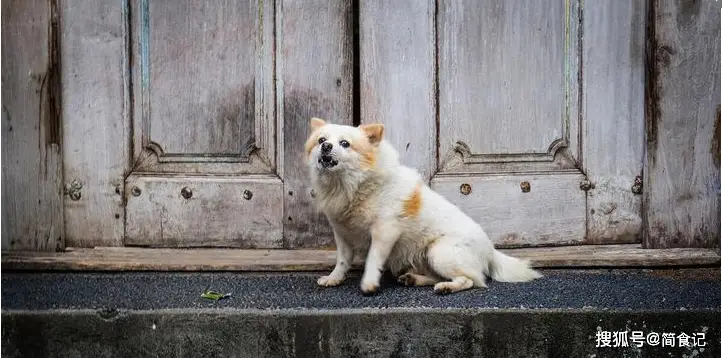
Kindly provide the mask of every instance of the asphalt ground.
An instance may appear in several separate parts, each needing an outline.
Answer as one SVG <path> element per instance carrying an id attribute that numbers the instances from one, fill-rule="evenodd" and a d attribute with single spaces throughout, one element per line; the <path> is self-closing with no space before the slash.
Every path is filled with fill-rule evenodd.
<path id="1" fill-rule="evenodd" d="M 663 273 L 641 270 L 609 270 L 579 271 L 558 270 L 543 271 L 544 277 L 528 283 L 511 283 L 489 282 L 489 287 L 442 296 L 434 293 L 431 287 L 403 287 L 389 277 L 384 277 L 381 292 L 368 298 L 360 292 L 358 273 L 351 276 L 340 287 L 328 288 L 318 287 L 315 282 L 320 273 L 41 273 L 2 273 L 0 306 L 5 310 L 96 309 L 140 310 L 198 308 L 279 309 L 447 308 L 526 309 L 672 310 L 720 309 L 720 287 L 719 270 L 670 271 Z M 207 288 L 224 293 L 230 293 L 231 297 L 218 301 L 201 298 L 201 293 Z"/>

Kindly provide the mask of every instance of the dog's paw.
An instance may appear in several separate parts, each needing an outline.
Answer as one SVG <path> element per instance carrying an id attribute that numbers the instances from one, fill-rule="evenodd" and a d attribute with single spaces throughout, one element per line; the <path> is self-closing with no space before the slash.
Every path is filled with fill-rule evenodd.
<path id="1" fill-rule="evenodd" d="M 397 280 L 397 282 L 403 285 L 408 286 L 414 286 L 416 283 L 414 275 L 410 273 L 406 273 L 404 274 L 399 276 Z"/>
<path id="2" fill-rule="evenodd" d="M 325 287 L 331 287 L 340 285 L 343 281 L 343 279 L 339 279 L 331 276 L 322 276 L 324 277 L 320 277 L 317 281 L 317 285 Z"/>
<path id="3" fill-rule="evenodd" d="M 364 295 L 371 295 L 376 294 L 379 290 L 379 285 L 378 283 L 368 282 L 362 282 L 361 285 L 361 290 Z"/>
<path id="4" fill-rule="evenodd" d="M 452 288 L 453 283 L 449 282 L 441 282 L 434 285 L 434 292 L 441 295 L 450 294 L 454 292 L 453 286 Z"/>

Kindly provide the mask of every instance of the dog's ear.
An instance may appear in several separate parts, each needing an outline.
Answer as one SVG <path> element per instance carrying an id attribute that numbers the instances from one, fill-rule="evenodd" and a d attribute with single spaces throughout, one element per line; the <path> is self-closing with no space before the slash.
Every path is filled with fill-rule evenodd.
<path id="1" fill-rule="evenodd" d="M 325 125 L 326 125 L 326 121 L 322 119 L 314 117 L 310 119 L 310 125 L 311 131 L 314 131 L 319 128 Z"/>
<path id="2" fill-rule="evenodd" d="M 368 124 L 360 125 L 359 129 L 366 134 L 370 143 L 375 145 L 382 141 L 384 133 L 385 128 L 383 124 L 377 123 L 372 124 Z"/>

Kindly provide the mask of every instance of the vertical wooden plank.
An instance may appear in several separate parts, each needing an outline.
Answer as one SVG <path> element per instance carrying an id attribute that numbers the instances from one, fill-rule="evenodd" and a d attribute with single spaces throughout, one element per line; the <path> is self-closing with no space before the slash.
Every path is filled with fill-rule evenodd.
<path id="1" fill-rule="evenodd" d="M 351 10 L 351 1 L 337 0 L 277 0 L 277 75 L 278 115 L 283 118 L 282 137 L 279 141 L 282 151 L 281 175 L 284 180 L 284 234 L 286 247 L 316 247 L 333 243 L 330 227 L 324 217 L 314 209 L 309 186 L 305 159 L 303 155 L 303 145 L 308 135 L 308 123 L 311 117 L 320 117 L 335 123 L 352 124 L 353 38 Z"/>
<path id="2" fill-rule="evenodd" d="M 68 245 L 79 247 L 108 246 L 122 246 L 123 238 L 124 207 L 122 198 L 124 177 L 129 161 L 128 64 L 126 40 L 127 2 L 114 0 L 61 0 L 61 51 L 63 71 L 62 86 L 63 105 L 64 173 L 68 183 L 76 180 L 82 185 L 80 197 L 77 201 L 66 195 L 65 200 L 66 233 Z"/>
<path id="3" fill-rule="evenodd" d="M 646 1 L 615 2 L 611 1 L 593 1 L 585 3 L 583 15 L 583 51 L 582 106 L 584 122 L 583 159 L 586 174 L 595 187 L 587 192 L 587 243 L 629 243 L 641 241 L 641 196 L 633 193 L 632 188 L 636 177 L 642 174 L 644 150 L 645 26 L 646 22 Z"/>
<path id="4" fill-rule="evenodd" d="M 405 164 L 418 169 L 428 181 L 436 170 L 435 75 L 435 0 L 416 1 L 410 0 L 360 1 L 360 33 L 359 37 L 360 55 L 360 105 L 362 123 L 382 122 L 387 126 L 386 136 L 399 152 L 401 161 Z"/>
<path id="5" fill-rule="evenodd" d="M 654 0 L 649 15 L 649 37 L 650 43 L 646 123 L 647 127 L 647 151 L 644 175 L 643 213 L 644 223 L 643 246 L 649 248 L 692 247 L 720 247 L 720 91 L 720 11 L 713 1 Z"/>
<path id="6" fill-rule="evenodd" d="M 57 55 L 56 50 L 55 1 L 41 0 L 10 0 L 2 2 L 2 204 L 2 249 L 52 251 L 64 248 L 62 201 L 62 167 L 60 147 L 60 128 Z"/>

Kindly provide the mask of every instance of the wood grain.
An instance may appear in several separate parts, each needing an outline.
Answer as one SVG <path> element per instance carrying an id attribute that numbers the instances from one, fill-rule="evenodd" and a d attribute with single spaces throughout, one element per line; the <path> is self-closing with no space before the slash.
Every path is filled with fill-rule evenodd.
<path id="1" fill-rule="evenodd" d="M 249 250 L 227 249 L 157 249 L 135 248 L 70 248 L 65 252 L 2 252 L 2 270 L 83 271 L 285 271 L 326 271 L 332 269 L 335 263 L 335 252 L 327 250 Z M 533 266 L 539 268 L 607 267 L 664 267 L 720 265 L 720 254 L 710 249 L 683 248 L 663 249 L 643 249 L 637 244 L 622 245 L 590 245 L 544 248 L 505 249 L 501 251 L 513 256 L 530 260 Z M 357 271 L 363 268 L 363 261 L 355 261 L 352 268 Z"/>
<path id="2" fill-rule="evenodd" d="M 126 210 L 126 233 L 125 244 L 159 247 L 228 247 L 251 248 L 279 248 L 282 243 L 282 208 L 280 204 L 282 199 L 281 182 L 277 177 L 247 177 L 239 178 L 217 177 L 163 177 L 131 175 L 127 180 L 126 193 L 128 200 Z"/>
<path id="3" fill-rule="evenodd" d="M 282 138 L 283 155 L 282 176 L 284 183 L 284 234 L 287 248 L 324 246 L 334 242 L 330 227 L 325 218 L 314 210 L 308 180 L 307 164 L 303 154 L 303 146 L 309 134 L 308 124 L 311 117 L 319 117 L 334 123 L 351 125 L 353 121 L 352 85 L 353 81 L 353 39 L 351 9 L 351 2 L 339 0 L 316 0 L 304 1 L 278 0 L 276 8 L 278 25 L 277 38 L 278 57 L 277 72 L 279 116 L 283 119 Z"/>
<path id="4" fill-rule="evenodd" d="M 585 230 L 585 193 L 578 188 L 578 182 L 584 178 L 582 174 L 558 174 L 548 175 L 531 174 L 527 175 L 471 176 L 462 177 L 438 175 L 432 179 L 431 187 L 480 224 L 495 244 L 499 247 L 511 247 L 571 244 L 583 242 Z M 529 182 L 529 192 L 522 192 L 522 182 Z M 462 192 L 463 184 L 468 184 L 470 191 L 466 196 Z"/>
<path id="5" fill-rule="evenodd" d="M 42 0 L 11 0 L 2 2 L 2 212 L 2 249 L 50 251 L 65 248 L 63 213 L 61 144 L 60 131 L 60 105 L 57 36 L 57 24 L 53 21 L 58 12 L 53 1 Z"/>
<path id="6" fill-rule="evenodd" d="M 221 0 L 213 3 L 195 2 L 178 2 L 174 0 L 153 0 L 149 2 L 150 32 L 149 36 L 150 62 L 150 140 L 162 147 L 164 154 L 214 154 L 219 155 L 246 154 L 247 146 L 253 143 L 253 134 L 255 111 L 255 50 L 257 7 L 258 1 Z"/>
<path id="7" fill-rule="evenodd" d="M 647 131 L 647 151 L 644 175 L 644 246 L 651 248 L 690 247 L 720 247 L 720 59 L 720 28 L 719 11 L 714 2 L 660 0 L 654 2 L 650 13 L 649 34 L 650 44 L 647 103 L 646 123 Z"/>
<path id="8" fill-rule="evenodd" d="M 274 22 L 273 1 L 236 1 L 226 0 L 212 4 L 201 3 L 178 3 L 166 0 L 155 1 L 142 0 L 132 3 L 132 34 L 131 39 L 133 79 L 134 157 L 133 171 L 138 172 L 241 174 L 270 174 L 276 170 L 275 117 L 273 86 L 273 34 Z"/>
<path id="9" fill-rule="evenodd" d="M 578 10 L 576 1 L 562 1 L 530 3 L 498 0 L 480 2 L 472 0 L 439 1 L 438 19 L 439 37 L 439 165 L 444 172 L 552 171 L 577 168 L 580 150 L 578 141 L 579 117 L 576 108 L 578 104 Z M 462 150 L 457 146 L 459 142 L 463 143 Z"/>
<path id="10" fill-rule="evenodd" d="M 126 40 L 127 32 L 127 10 L 121 2 L 86 0 L 61 0 L 60 5 L 60 53 L 62 58 L 63 140 L 64 176 L 67 182 L 78 181 L 82 186 L 80 199 L 76 201 L 65 195 L 64 201 L 66 240 L 69 246 L 80 247 L 109 246 L 121 246 L 123 242 L 124 207 L 122 194 L 124 175 L 129 165 L 130 137 L 128 52 Z"/>
<path id="11" fill-rule="evenodd" d="M 646 3 L 642 1 L 620 2 L 597 2 L 587 2 L 584 6 L 582 108 L 585 127 L 583 145 L 583 163 L 588 179 L 596 186 L 587 193 L 587 243 L 624 243 L 641 242 L 641 196 L 632 193 L 635 177 L 642 174 L 644 151 L 644 116 Z"/>
<path id="12" fill-rule="evenodd" d="M 436 171 L 436 142 L 435 55 L 435 2 L 431 0 L 418 1 L 400 0 L 360 1 L 360 77 L 361 123 L 380 122 L 386 124 L 385 136 L 399 152 L 402 163 L 417 169 L 428 180 Z"/>

